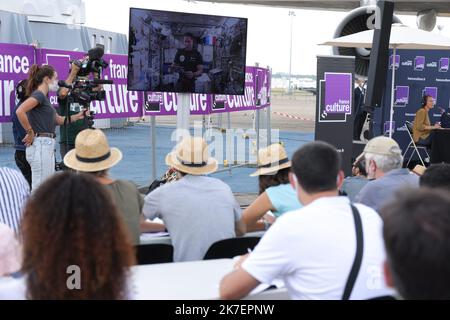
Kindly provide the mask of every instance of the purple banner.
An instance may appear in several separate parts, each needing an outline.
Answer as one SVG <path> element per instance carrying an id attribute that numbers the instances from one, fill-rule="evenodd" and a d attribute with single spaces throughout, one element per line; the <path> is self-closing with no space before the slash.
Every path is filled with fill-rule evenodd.
<path id="1" fill-rule="evenodd" d="M 16 103 L 15 92 L 15 87 L 19 81 L 27 78 L 29 70 L 32 64 L 34 64 L 34 49 L 32 46 L 11 44 L 0 44 L 0 122 L 11 122 L 11 115 Z"/>
<path id="2" fill-rule="evenodd" d="M 320 88 L 325 90 L 319 89 L 319 94 L 320 108 L 318 116 L 319 122 L 347 122 L 347 115 L 351 115 L 352 111 L 352 96 L 353 86 L 351 73 L 332 73 L 324 72 L 324 79 L 320 81 L 321 83 Z"/>
<path id="3" fill-rule="evenodd" d="M 102 78 L 113 80 L 115 84 L 109 85 L 103 85 L 107 98 L 103 101 L 92 101 L 90 106 L 91 110 L 95 112 L 95 119 L 115 118 L 138 117 L 142 116 L 142 110 L 143 98 L 141 93 L 127 90 L 127 55 L 117 55 L 105 54 L 103 58 L 109 65 L 103 72 Z M 40 64 L 49 64 L 55 67 L 58 74 L 58 79 L 65 80 L 69 74 L 70 60 L 79 59 L 83 57 L 86 53 L 69 51 L 46 49 L 37 49 L 37 62 Z M 56 108 L 57 104 L 57 99 L 55 94 L 51 93 L 49 96 L 51 102 Z"/>
<path id="4" fill-rule="evenodd" d="M 255 68 L 256 78 L 255 86 L 256 94 L 256 106 L 261 107 L 267 107 L 269 104 L 268 100 L 270 84 L 269 75 L 269 70 L 267 69 L 259 68 Z"/>
<path id="5" fill-rule="evenodd" d="M 115 118 L 138 117 L 144 115 L 175 115 L 180 102 L 180 96 L 176 93 L 148 93 L 146 98 L 144 92 L 127 91 L 127 73 L 128 57 L 124 55 L 104 54 L 104 60 L 110 65 L 103 72 L 102 78 L 113 80 L 115 84 L 109 85 L 102 85 L 107 97 L 104 101 L 92 101 L 90 107 L 95 113 L 95 119 Z M 70 61 L 82 58 L 86 53 L 82 52 L 48 49 L 36 49 L 32 46 L 9 44 L 0 44 L 0 122 L 9 122 L 11 118 L 11 113 L 15 105 L 15 86 L 18 81 L 27 78 L 30 66 L 34 63 L 52 65 L 57 71 L 59 80 L 65 80 L 70 72 Z M 262 68 L 246 67 L 245 95 L 223 95 L 191 94 L 190 99 L 191 114 L 196 115 L 224 112 L 251 110 L 265 107 L 270 105 L 270 82 L 271 78 L 269 70 Z M 56 94 L 51 92 L 48 97 L 53 106 L 58 107 Z"/>
<path id="6" fill-rule="evenodd" d="M 176 115 L 177 111 L 180 101 L 180 94 L 176 93 L 147 92 L 147 101 L 145 105 L 145 115 Z M 190 106 L 191 114 L 194 115 L 209 114 L 211 107 L 211 95 L 205 94 L 190 94 Z"/>
<path id="7" fill-rule="evenodd" d="M 334 113 L 339 114 L 351 114 L 351 86 L 349 88 L 349 83 L 351 84 L 352 78 L 352 74 L 330 73 L 325 73 L 325 112 L 332 114 Z"/>
<path id="8" fill-rule="evenodd" d="M 255 90 L 256 90 L 257 72 L 256 73 L 257 68 L 253 67 L 246 67 L 245 86 L 244 95 L 215 95 L 214 104 L 212 105 L 211 112 L 213 113 L 228 112 L 250 110 L 254 110 L 262 107 L 257 105 Z"/>

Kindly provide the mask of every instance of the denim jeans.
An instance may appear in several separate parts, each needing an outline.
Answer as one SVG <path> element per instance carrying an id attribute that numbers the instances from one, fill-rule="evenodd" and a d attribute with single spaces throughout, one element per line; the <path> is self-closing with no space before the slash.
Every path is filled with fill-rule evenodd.
<path id="1" fill-rule="evenodd" d="M 54 151 L 55 145 L 55 139 L 46 137 L 36 137 L 34 140 L 32 145 L 26 148 L 26 158 L 31 167 L 32 177 L 32 190 L 34 190 L 43 182 L 49 177 L 54 174 L 55 170 L 55 155 Z"/>

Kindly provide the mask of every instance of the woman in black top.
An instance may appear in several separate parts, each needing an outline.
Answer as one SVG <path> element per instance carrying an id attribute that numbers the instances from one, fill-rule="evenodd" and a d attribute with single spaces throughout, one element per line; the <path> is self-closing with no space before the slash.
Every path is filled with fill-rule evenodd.
<path id="1" fill-rule="evenodd" d="M 23 141 L 26 146 L 26 158 L 31 167 L 32 175 L 32 189 L 34 189 L 55 171 L 55 157 L 54 153 L 55 143 L 55 126 L 65 124 L 66 118 L 58 115 L 48 99 L 48 91 L 57 91 L 57 74 L 54 68 L 49 65 L 38 66 L 34 64 L 30 69 L 26 90 L 29 98 L 22 103 L 16 112 L 18 118 L 21 124 L 27 133 Z M 75 115 L 72 115 L 70 121 L 75 121 L 84 117 L 85 110 Z"/>

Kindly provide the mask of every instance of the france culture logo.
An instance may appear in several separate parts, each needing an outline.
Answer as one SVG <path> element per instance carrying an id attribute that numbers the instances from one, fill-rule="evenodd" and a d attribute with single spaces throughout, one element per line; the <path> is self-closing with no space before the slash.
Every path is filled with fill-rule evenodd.
<path id="1" fill-rule="evenodd" d="M 436 87 L 425 87 L 423 91 L 422 89 L 422 96 L 428 95 L 432 97 L 434 99 L 435 103 L 436 104 L 438 93 L 438 88 Z"/>
<path id="2" fill-rule="evenodd" d="M 320 80 L 319 99 L 319 108 L 318 112 L 319 122 L 346 122 L 347 118 L 347 115 L 351 115 L 352 111 L 352 92 L 353 88 L 352 75 L 351 73 L 324 73 L 324 80 Z"/>
<path id="3" fill-rule="evenodd" d="M 395 106 L 398 107 L 405 107 L 408 105 L 409 99 L 409 86 L 396 86 L 395 93 Z"/>
<path id="4" fill-rule="evenodd" d="M 416 56 L 414 62 L 414 70 L 417 71 L 423 71 L 425 67 L 425 56 Z"/>
<path id="5" fill-rule="evenodd" d="M 399 68 L 400 62 L 400 55 L 395 55 L 395 69 L 397 70 Z M 392 69 L 393 61 L 393 55 L 391 55 L 389 59 L 389 69 Z"/>
<path id="6" fill-rule="evenodd" d="M 443 58 L 442 57 L 439 61 L 439 72 L 447 72 L 449 69 L 450 59 L 447 57 Z"/>

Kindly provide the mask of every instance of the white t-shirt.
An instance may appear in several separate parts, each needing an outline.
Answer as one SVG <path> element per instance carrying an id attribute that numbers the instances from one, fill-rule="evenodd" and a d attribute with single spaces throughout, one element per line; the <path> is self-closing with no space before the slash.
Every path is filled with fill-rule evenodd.
<path id="1" fill-rule="evenodd" d="M 292 299 L 341 299 L 356 253 L 356 236 L 354 220 L 348 197 L 323 197 L 298 210 L 289 212 L 277 219 L 275 224 L 269 229 L 246 261 L 242 265 L 243 269 L 259 281 L 263 283 L 270 283 L 276 278 L 282 278 Z M 353 290 L 350 299 L 367 299 L 394 294 L 393 290 L 386 287 L 384 280 L 383 265 L 385 258 L 385 254 L 382 236 L 382 220 L 374 210 L 361 204 L 356 204 L 362 220 L 364 244 L 362 264 Z"/>

